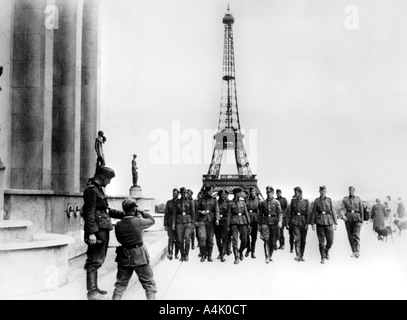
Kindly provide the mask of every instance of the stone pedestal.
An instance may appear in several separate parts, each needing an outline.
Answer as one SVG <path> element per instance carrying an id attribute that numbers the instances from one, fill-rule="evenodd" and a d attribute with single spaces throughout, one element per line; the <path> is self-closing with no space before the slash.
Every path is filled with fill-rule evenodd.
<path id="1" fill-rule="evenodd" d="M 131 187 L 130 190 L 130 197 L 137 199 L 142 198 L 142 191 L 141 187 Z"/>

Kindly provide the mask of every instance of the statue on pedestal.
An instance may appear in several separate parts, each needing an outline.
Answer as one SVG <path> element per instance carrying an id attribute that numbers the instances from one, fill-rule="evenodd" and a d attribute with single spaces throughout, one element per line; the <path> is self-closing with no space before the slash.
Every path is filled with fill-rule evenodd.
<path id="1" fill-rule="evenodd" d="M 95 141 L 95 150 L 97 154 L 96 173 L 97 173 L 99 168 L 104 167 L 106 164 L 103 149 L 103 145 L 106 141 L 106 138 L 103 131 L 99 131 L 98 134 L 98 135 Z"/>
<path id="2" fill-rule="evenodd" d="M 132 166 L 132 174 L 133 188 L 135 187 L 139 187 L 137 183 L 138 183 L 138 169 L 136 160 L 137 156 L 136 154 L 133 155 Z"/>

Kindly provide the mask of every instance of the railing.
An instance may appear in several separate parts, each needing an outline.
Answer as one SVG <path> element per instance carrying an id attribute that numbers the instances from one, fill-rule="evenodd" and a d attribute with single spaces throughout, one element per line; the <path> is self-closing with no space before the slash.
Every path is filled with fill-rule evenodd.
<path id="1" fill-rule="evenodd" d="M 250 179 L 251 180 L 256 178 L 256 175 L 249 175 L 251 176 L 243 175 L 233 174 L 230 174 L 226 175 L 220 175 L 219 179 L 216 175 L 203 175 L 203 180 L 221 180 L 246 180 Z"/>

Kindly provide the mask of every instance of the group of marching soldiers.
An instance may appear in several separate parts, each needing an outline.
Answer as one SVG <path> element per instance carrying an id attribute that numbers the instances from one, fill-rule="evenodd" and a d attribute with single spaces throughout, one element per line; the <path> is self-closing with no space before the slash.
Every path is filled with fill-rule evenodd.
<path id="1" fill-rule="evenodd" d="M 285 228 L 289 231 L 290 253 L 296 252 L 295 261 L 304 262 L 306 242 L 309 225 L 317 232 L 322 265 L 330 258 L 329 252 L 333 244 L 335 231 L 338 223 L 332 200 L 326 196 L 327 190 L 324 185 L 319 188 L 320 196 L 314 201 L 312 209 L 309 200 L 302 198 L 303 191 L 300 187 L 293 188 L 295 193 L 289 205 L 286 198 L 282 197 L 282 190 L 276 189 L 277 197 L 274 197 L 274 189 L 270 186 L 266 187 L 267 198 L 262 201 L 259 197 L 255 188 L 249 187 L 248 194 L 244 199 L 245 194 L 241 188 L 234 188 L 233 193 L 233 200 L 229 200 L 228 190 L 219 190 L 217 200 L 212 194 L 212 188 L 208 186 L 202 189 L 195 201 L 193 197 L 193 192 L 184 188 L 173 190 L 173 198 L 167 202 L 165 210 L 164 225 L 168 235 L 168 259 L 172 260 L 173 256 L 181 261 L 188 261 L 190 249 L 195 250 L 195 236 L 198 241 L 200 262 L 213 262 L 213 249 L 215 236 L 219 254 L 218 259 L 224 263 L 226 255 L 231 255 L 233 246 L 234 261 L 236 265 L 246 257 L 256 258 L 255 250 L 258 232 L 264 245 L 265 263 L 271 263 L 274 251 L 285 248 Z M 360 258 L 360 233 L 363 220 L 363 210 L 361 198 L 355 196 L 355 188 L 349 186 L 349 195 L 343 199 L 342 206 L 343 212 L 340 216 L 345 222 L 353 258 Z"/>

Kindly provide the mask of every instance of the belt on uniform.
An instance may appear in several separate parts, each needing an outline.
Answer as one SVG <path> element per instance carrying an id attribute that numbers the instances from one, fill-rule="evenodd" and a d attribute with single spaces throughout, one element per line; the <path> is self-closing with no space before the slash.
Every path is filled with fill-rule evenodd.
<path id="1" fill-rule="evenodd" d="M 350 210 L 352 211 L 346 211 L 349 213 L 361 213 L 358 211 Z"/>
<path id="2" fill-rule="evenodd" d="M 177 215 L 180 216 L 184 216 L 191 215 L 184 212 L 180 214 Z"/>
<path id="3" fill-rule="evenodd" d="M 305 216 L 307 214 L 297 213 L 297 216 Z"/>
<path id="4" fill-rule="evenodd" d="M 244 214 L 240 213 L 236 213 L 238 214 L 233 214 L 233 216 L 242 216 Z"/>
<path id="5" fill-rule="evenodd" d="M 144 245 L 142 244 L 144 243 L 137 243 L 139 244 L 135 244 L 130 246 L 126 246 L 125 249 L 129 250 L 131 249 L 138 248 Z"/>
<path id="6" fill-rule="evenodd" d="M 276 215 L 266 214 L 262 215 L 265 217 L 276 217 Z"/>
<path id="7" fill-rule="evenodd" d="M 331 213 L 332 212 L 320 211 L 319 214 L 324 215 L 330 215 Z"/>
<path id="8" fill-rule="evenodd" d="M 226 215 L 220 214 L 220 218 L 226 218 Z"/>
<path id="9" fill-rule="evenodd" d="M 256 210 L 249 210 L 250 213 L 258 213 L 258 211 Z"/>

